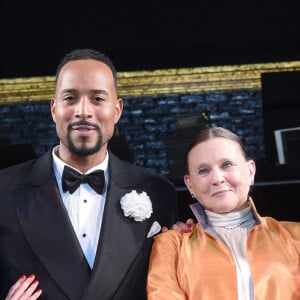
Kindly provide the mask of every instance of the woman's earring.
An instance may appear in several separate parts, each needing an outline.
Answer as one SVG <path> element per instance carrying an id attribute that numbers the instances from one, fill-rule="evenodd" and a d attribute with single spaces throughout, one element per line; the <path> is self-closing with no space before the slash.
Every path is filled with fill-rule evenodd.
<path id="1" fill-rule="evenodd" d="M 194 199 L 196 199 L 195 195 L 191 193 L 191 197 Z"/>
<path id="2" fill-rule="evenodd" d="M 254 185 L 254 178 L 252 178 L 251 181 L 250 185 L 252 185 L 250 186 Z"/>

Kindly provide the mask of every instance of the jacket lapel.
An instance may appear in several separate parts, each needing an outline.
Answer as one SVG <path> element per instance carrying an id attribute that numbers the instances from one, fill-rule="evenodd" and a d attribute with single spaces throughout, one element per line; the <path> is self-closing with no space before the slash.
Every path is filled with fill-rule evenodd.
<path id="1" fill-rule="evenodd" d="M 98 245 L 97 253 L 88 294 L 86 299 L 94 299 L 95 295 L 104 299 L 111 299 L 113 295 L 126 275 L 132 263 L 139 252 L 142 245 L 149 226 L 149 221 L 140 222 L 136 222 L 130 218 L 124 216 L 120 204 L 120 200 L 127 192 L 131 192 L 133 188 L 128 171 L 120 160 L 110 153 L 110 176 L 111 180 L 109 185 L 100 237 Z"/>
<path id="2" fill-rule="evenodd" d="M 81 299 L 87 287 L 90 276 L 90 270 L 73 229 L 64 206 L 61 200 L 56 181 L 52 168 L 52 162 L 50 150 L 46 155 L 39 159 L 34 166 L 27 185 L 21 187 L 17 194 L 23 196 L 16 199 L 16 204 L 20 222 L 25 236 L 33 251 L 50 275 L 70 299 Z"/>

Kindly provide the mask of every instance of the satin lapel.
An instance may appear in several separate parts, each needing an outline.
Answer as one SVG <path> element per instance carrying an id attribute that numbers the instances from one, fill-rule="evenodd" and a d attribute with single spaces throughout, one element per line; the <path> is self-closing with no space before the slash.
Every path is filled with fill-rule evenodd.
<path id="1" fill-rule="evenodd" d="M 28 184 L 20 189 L 17 194 L 23 196 L 16 199 L 16 203 L 20 221 L 22 227 L 29 244 L 33 251 L 50 275 L 57 283 L 64 292 L 72 299 L 81 299 L 88 284 L 90 274 L 90 270 L 83 254 L 64 207 L 61 200 L 55 178 L 52 171 L 52 164 L 44 157 L 37 162 L 34 167 Z"/>
<path id="2" fill-rule="evenodd" d="M 91 282 L 87 299 L 94 299 L 93 296 L 97 295 L 104 299 L 111 299 L 111 298 L 124 278 L 135 258 L 140 250 L 149 227 L 148 221 L 140 222 L 136 222 L 131 219 L 124 216 L 120 206 L 120 200 L 122 196 L 128 192 L 132 191 L 132 186 L 129 184 L 130 180 L 130 175 L 126 169 L 120 165 L 110 155 L 111 163 L 111 168 L 110 170 L 112 179 L 109 187 L 101 231 L 94 268 L 92 274 Z"/>

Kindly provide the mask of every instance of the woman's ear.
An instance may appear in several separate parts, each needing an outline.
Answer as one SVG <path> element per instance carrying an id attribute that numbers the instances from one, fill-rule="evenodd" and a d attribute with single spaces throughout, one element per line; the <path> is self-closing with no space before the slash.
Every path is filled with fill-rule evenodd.
<path id="1" fill-rule="evenodd" d="M 252 186 L 254 182 L 254 179 L 256 171 L 256 165 L 254 161 L 252 160 L 250 160 L 249 163 L 249 173 L 251 181 L 250 180 L 251 184 Z"/>
<path id="2" fill-rule="evenodd" d="M 195 195 L 194 194 L 191 184 L 190 177 L 187 173 L 185 176 L 184 174 L 184 182 L 191 195 Z"/>

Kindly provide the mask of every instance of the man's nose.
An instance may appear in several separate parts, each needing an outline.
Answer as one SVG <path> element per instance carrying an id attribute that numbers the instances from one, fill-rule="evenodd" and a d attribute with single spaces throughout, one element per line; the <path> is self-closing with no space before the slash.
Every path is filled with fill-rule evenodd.
<path id="1" fill-rule="evenodd" d="M 91 116 L 92 115 L 91 104 L 90 100 L 86 97 L 82 97 L 78 103 L 77 107 L 76 116 L 80 118 L 86 118 Z"/>

